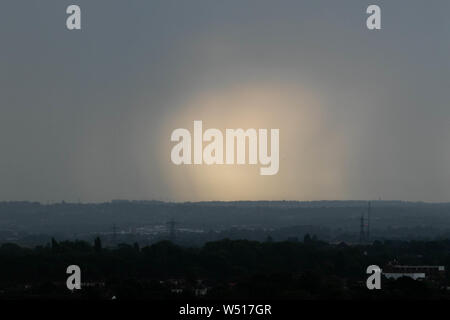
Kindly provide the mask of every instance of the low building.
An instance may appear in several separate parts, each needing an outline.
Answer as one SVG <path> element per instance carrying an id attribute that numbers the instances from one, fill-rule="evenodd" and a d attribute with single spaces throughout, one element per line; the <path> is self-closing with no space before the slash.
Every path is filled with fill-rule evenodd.
<path id="1" fill-rule="evenodd" d="M 403 273 L 385 272 L 383 272 L 383 274 L 386 278 L 395 280 L 402 277 L 407 277 L 417 280 L 425 279 L 426 277 L 425 273 L 411 273 L 407 272 Z"/>
<path id="2" fill-rule="evenodd" d="M 403 277 L 407 277 L 411 278 L 415 280 L 423 280 L 423 279 L 439 281 L 443 280 L 445 277 L 445 266 L 436 266 L 420 265 L 422 266 L 400 265 L 388 264 L 382 271 L 382 273 L 386 278 L 391 279 L 397 279 Z"/>

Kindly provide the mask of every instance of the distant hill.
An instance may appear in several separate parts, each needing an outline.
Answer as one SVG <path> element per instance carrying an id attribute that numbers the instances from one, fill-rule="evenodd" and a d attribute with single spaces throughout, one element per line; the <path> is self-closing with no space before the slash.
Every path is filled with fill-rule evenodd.
<path id="1" fill-rule="evenodd" d="M 219 230 L 239 226 L 267 228 L 279 228 L 300 225 L 311 225 L 348 230 L 358 230 L 360 216 L 367 210 L 367 201 L 282 201 L 192 202 L 178 203 L 155 201 L 137 201 L 116 200 L 106 203 L 69 203 L 43 204 L 35 202 L 0 202 L 0 230 L 36 233 L 72 233 L 111 230 L 112 225 L 116 224 L 122 228 L 134 228 L 147 225 L 164 224 L 171 219 L 175 219 L 182 226 L 208 230 L 213 229 Z M 435 203 L 392 201 L 372 201 L 372 227 L 380 229 L 414 227 L 450 228 L 450 203 Z"/>

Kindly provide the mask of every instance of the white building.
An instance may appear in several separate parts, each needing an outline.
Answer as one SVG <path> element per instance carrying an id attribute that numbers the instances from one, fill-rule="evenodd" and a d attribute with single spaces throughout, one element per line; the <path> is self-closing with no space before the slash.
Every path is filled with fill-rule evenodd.
<path id="1" fill-rule="evenodd" d="M 393 279 L 395 280 L 402 277 L 409 277 L 415 280 L 424 279 L 425 279 L 425 273 L 393 273 L 389 272 L 387 273 L 383 273 L 384 276 L 389 279 Z"/>

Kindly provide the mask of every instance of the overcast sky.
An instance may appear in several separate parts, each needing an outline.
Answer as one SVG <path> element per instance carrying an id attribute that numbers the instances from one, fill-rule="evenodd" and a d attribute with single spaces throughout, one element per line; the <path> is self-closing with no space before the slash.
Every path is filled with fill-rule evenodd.
<path id="1" fill-rule="evenodd" d="M 0 200 L 75 201 L 105 201 L 113 199 L 207 200 L 278 199 L 301 200 L 334 199 L 389 199 L 440 201 L 450 201 L 450 1 L 440 1 L 267 1 L 261 0 L 193 1 L 120 1 L 2 0 L 0 6 Z M 259 176 L 259 166 L 176 166 L 170 162 L 170 134 L 176 127 L 191 129 L 193 120 L 202 120 L 205 128 L 280 128 L 280 170 L 276 176 Z M 82 11 L 82 31 L 67 31 L 65 23 L 68 4 L 79 4 Z M 365 25 L 368 4 L 379 4 L 382 10 L 382 31 L 368 31 Z"/>

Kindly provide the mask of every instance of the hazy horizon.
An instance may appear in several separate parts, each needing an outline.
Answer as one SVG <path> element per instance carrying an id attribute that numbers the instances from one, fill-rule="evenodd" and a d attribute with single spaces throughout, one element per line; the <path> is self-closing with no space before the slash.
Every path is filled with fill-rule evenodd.
<path id="1" fill-rule="evenodd" d="M 266 200 L 262 199 L 256 200 L 215 200 L 213 199 L 209 200 L 181 201 L 166 199 L 133 199 L 112 199 L 101 201 L 83 201 L 82 199 L 76 200 L 58 200 L 36 201 L 23 199 L 21 200 L 0 200 L 0 203 L 22 202 L 37 203 L 42 205 L 67 204 L 75 204 L 73 205 L 82 204 L 101 204 L 117 202 L 160 202 L 169 204 L 204 203 L 246 203 L 271 202 L 275 203 L 286 202 L 311 203 L 326 202 L 350 202 L 363 203 L 364 207 L 368 202 L 375 203 L 392 203 L 433 204 L 450 204 L 450 201 L 434 201 L 412 200 L 390 199 L 329 199 L 307 200 L 279 199 L 281 200 Z"/>

